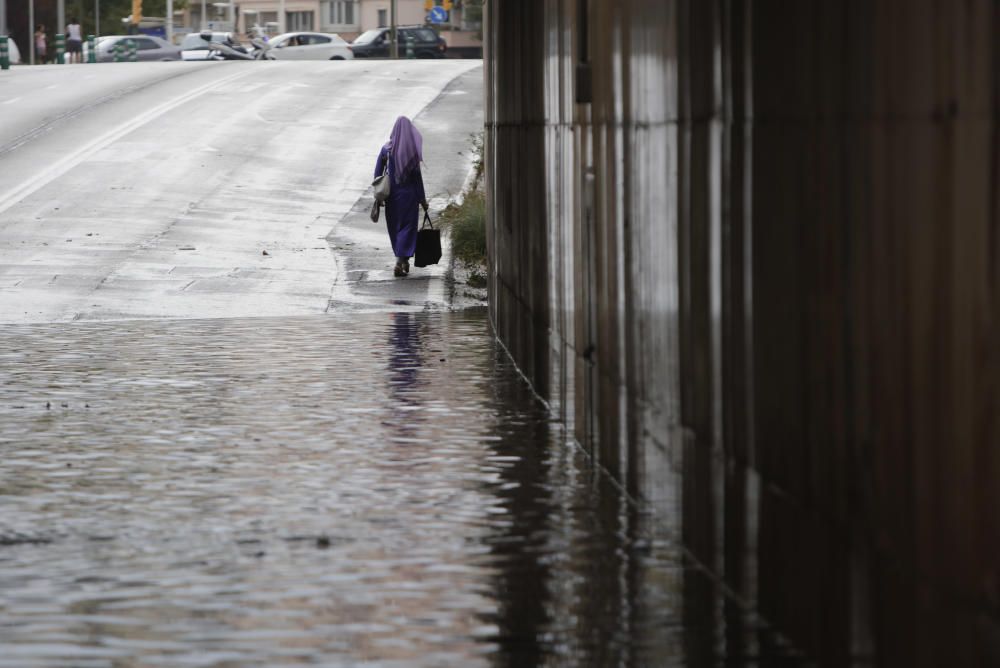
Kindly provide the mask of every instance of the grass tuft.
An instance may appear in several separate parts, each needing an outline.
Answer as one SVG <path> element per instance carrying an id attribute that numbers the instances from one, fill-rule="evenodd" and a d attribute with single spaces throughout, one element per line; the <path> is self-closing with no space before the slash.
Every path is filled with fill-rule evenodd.
<path id="1" fill-rule="evenodd" d="M 442 213 L 440 217 L 441 222 L 450 229 L 453 255 L 467 267 L 477 267 L 486 263 L 486 203 L 484 194 L 477 190 L 469 192 L 462 203 L 449 205 Z"/>

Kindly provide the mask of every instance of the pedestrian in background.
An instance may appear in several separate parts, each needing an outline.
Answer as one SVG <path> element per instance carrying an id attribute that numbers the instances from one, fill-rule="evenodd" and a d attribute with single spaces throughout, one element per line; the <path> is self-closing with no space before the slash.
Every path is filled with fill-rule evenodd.
<path id="1" fill-rule="evenodd" d="M 375 177 L 380 176 L 387 165 L 391 185 L 389 198 L 385 203 L 387 229 L 396 260 L 393 276 L 400 277 L 408 275 L 410 258 L 414 255 L 418 227 L 419 207 L 428 208 L 420 166 L 422 159 L 422 136 L 407 117 L 400 115 L 393 126 L 389 140 L 380 150 L 375 169 Z"/>
<path id="2" fill-rule="evenodd" d="M 47 53 L 47 38 L 44 24 L 39 24 L 36 28 L 34 35 L 36 61 L 40 64 L 45 64 L 48 62 Z"/>
<path id="3" fill-rule="evenodd" d="M 82 29 L 75 16 L 67 26 L 67 51 L 69 63 L 82 63 Z"/>

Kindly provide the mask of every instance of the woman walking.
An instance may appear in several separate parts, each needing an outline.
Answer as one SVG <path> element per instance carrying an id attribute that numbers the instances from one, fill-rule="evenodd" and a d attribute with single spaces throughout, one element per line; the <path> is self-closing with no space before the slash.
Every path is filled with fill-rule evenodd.
<path id="1" fill-rule="evenodd" d="M 381 175 L 387 166 L 391 184 L 389 199 L 385 202 L 387 227 L 396 260 L 394 276 L 403 277 L 409 273 L 409 260 L 414 254 L 418 226 L 419 206 L 428 209 L 420 167 L 422 160 L 422 136 L 407 117 L 401 116 L 395 122 L 389 140 L 380 150 L 375 169 L 375 177 Z"/>

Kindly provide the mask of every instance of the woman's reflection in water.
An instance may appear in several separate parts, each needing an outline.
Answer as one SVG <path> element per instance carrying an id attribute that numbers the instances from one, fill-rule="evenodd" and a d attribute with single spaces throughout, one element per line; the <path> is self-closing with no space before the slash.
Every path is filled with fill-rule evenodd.
<path id="1" fill-rule="evenodd" d="M 421 393 L 417 390 L 427 384 L 422 373 L 424 360 L 421 354 L 422 346 L 422 324 L 416 315 L 407 312 L 390 313 L 391 325 L 389 332 L 390 353 L 388 362 L 389 382 L 389 395 L 394 404 L 393 411 L 393 423 L 384 425 L 404 437 L 412 437 L 414 433 L 414 425 L 420 421 Z"/>

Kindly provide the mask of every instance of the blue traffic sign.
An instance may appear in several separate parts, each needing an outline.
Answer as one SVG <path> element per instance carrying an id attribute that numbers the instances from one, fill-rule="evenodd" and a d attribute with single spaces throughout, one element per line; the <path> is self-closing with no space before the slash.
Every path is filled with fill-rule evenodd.
<path id="1" fill-rule="evenodd" d="M 448 11 L 440 6 L 434 6 L 430 11 L 428 15 L 428 22 L 436 24 L 448 22 Z"/>

